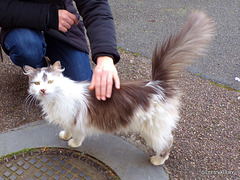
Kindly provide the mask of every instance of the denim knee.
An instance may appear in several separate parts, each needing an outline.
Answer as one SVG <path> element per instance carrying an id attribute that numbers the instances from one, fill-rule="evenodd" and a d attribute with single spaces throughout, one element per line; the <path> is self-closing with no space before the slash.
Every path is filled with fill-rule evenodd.
<path id="1" fill-rule="evenodd" d="M 37 33 L 32 30 L 29 31 L 25 29 L 21 31 L 21 29 L 16 32 L 14 31 L 9 33 L 6 38 L 4 44 L 8 51 L 9 51 L 9 55 L 14 64 L 15 64 L 22 67 L 25 65 L 29 65 L 36 68 L 37 67 L 42 67 L 44 64 L 43 59 L 45 55 L 46 51 L 46 45 L 43 37 L 44 36 L 40 37 L 42 35 Z M 29 32 L 32 31 L 34 32 Z"/>

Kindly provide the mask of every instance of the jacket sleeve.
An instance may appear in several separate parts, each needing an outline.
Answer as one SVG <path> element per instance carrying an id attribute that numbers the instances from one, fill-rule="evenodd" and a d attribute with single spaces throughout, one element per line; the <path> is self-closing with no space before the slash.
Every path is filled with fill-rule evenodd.
<path id="1" fill-rule="evenodd" d="M 117 50 L 116 36 L 114 24 L 113 19 L 109 5 L 107 0 L 75 0 L 78 10 L 83 19 L 84 26 L 86 27 L 88 37 L 90 41 L 92 57 L 92 59 L 96 64 L 96 61 L 97 57 L 102 56 L 109 56 L 113 58 L 115 64 L 119 61 L 120 57 Z"/>
<path id="2" fill-rule="evenodd" d="M 27 2 L 16 0 L 0 0 L 0 27 L 8 28 L 23 27 L 36 29 L 41 30 L 45 30 L 49 28 L 59 29 L 58 28 L 58 11 L 57 6 L 49 4 L 42 4 Z"/>

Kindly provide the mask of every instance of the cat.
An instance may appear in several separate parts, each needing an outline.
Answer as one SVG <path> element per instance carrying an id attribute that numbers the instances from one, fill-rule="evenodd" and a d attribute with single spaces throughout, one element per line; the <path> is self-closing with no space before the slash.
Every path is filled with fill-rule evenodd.
<path id="1" fill-rule="evenodd" d="M 48 67 L 39 68 L 35 69 L 27 65 L 24 67 L 25 73 L 29 78 L 29 94 L 39 101 L 47 120 L 51 123 L 60 125 L 64 130 L 59 133 L 59 137 L 64 140 L 68 140 L 68 145 L 72 147 L 79 147 L 82 143 L 85 137 L 91 135 L 105 133 L 131 132 L 140 133 L 147 143 L 157 154 L 149 159 L 153 165 L 162 165 L 169 157 L 170 149 L 173 143 L 173 137 L 172 132 L 176 127 L 179 120 L 180 94 L 176 84 L 179 79 L 179 73 L 184 69 L 185 65 L 190 64 L 196 58 L 205 54 L 206 50 L 214 33 L 214 26 L 209 17 L 205 13 L 198 11 L 194 11 L 188 18 L 186 23 L 180 32 L 175 35 L 171 35 L 162 45 L 156 45 L 152 58 L 152 80 L 122 81 L 120 89 L 113 89 L 112 97 L 104 101 L 97 100 L 95 96 L 95 92 L 88 89 L 90 82 L 77 82 L 63 76 L 61 65 L 59 61 Z"/>

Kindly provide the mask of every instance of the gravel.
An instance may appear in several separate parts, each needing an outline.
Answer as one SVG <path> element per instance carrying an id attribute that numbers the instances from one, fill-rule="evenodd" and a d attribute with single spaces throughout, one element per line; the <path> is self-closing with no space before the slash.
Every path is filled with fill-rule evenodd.
<path id="1" fill-rule="evenodd" d="M 240 151 L 240 115 L 239 110 L 240 104 L 240 100 L 238 100 L 239 92 L 233 90 L 229 88 L 224 87 L 209 80 L 202 79 L 196 75 L 193 75 L 186 71 L 180 74 L 181 78 L 178 84 L 182 91 L 181 98 L 182 103 L 181 114 L 181 118 L 178 126 L 174 132 L 174 143 L 171 152 L 170 157 L 166 162 L 164 166 L 165 170 L 170 174 L 171 179 L 240 179 L 239 155 Z M 0 101 L 0 132 L 5 132 L 9 131 L 13 128 L 35 121 L 42 119 L 39 107 L 33 104 L 27 112 L 25 109 L 24 101 L 27 96 L 28 81 L 26 76 L 22 73 L 21 69 L 13 65 L 8 57 L 4 56 L 4 62 L 0 64 L 0 92 L 1 96 Z M 119 49 L 122 59 L 117 66 L 121 79 L 133 80 L 140 79 L 150 79 L 151 73 L 151 60 L 142 56 Z M 120 134 L 119 136 L 149 154 L 154 155 L 153 151 L 145 145 L 145 141 L 138 134 Z"/>

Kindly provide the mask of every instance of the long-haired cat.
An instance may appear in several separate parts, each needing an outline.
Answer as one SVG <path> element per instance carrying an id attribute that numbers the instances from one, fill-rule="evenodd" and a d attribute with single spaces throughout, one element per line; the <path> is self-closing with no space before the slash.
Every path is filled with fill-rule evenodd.
<path id="1" fill-rule="evenodd" d="M 29 91 L 30 95 L 39 100 L 48 121 L 61 126 L 65 130 L 60 132 L 59 137 L 68 141 L 69 146 L 73 147 L 77 147 L 81 145 L 85 137 L 89 135 L 104 133 L 129 132 L 129 131 L 139 133 L 143 136 L 147 143 L 157 154 L 149 159 L 153 165 L 162 165 L 169 156 L 170 148 L 173 141 L 172 131 L 176 126 L 179 119 L 179 108 L 180 104 L 178 89 L 175 82 L 179 79 L 178 75 L 181 70 L 183 70 L 185 65 L 191 63 L 193 59 L 203 54 L 212 37 L 214 29 L 210 19 L 204 13 L 196 11 L 191 14 L 183 28 L 177 35 L 171 36 L 161 46 L 157 45 L 153 53 L 152 62 L 152 79 L 149 81 L 145 80 L 130 82 L 121 82 L 121 89 L 113 89 L 112 97 L 104 101 L 97 100 L 95 96 L 95 92 L 88 89 L 90 82 L 77 82 L 63 76 L 60 62 L 55 62 L 52 66 L 36 69 L 29 66 L 25 66 L 25 70 L 30 82 Z"/>

